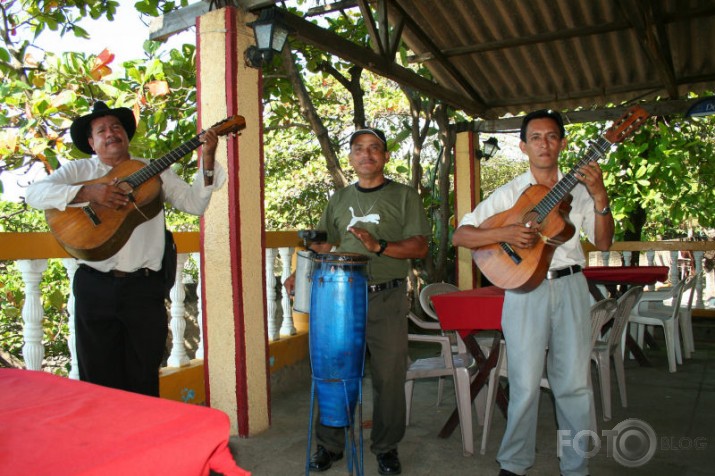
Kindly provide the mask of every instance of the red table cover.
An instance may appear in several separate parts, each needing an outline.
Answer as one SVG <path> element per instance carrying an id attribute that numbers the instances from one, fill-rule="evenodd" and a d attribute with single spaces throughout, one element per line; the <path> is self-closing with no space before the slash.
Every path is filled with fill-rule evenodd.
<path id="1" fill-rule="evenodd" d="M 665 282 L 668 277 L 669 268 L 665 266 L 616 266 L 612 267 L 604 266 L 598 267 L 588 267 L 584 268 L 583 273 L 587 279 L 598 284 L 617 284 L 644 285 L 653 284 L 657 281 Z"/>
<path id="2" fill-rule="evenodd" d="M 56 376 L 45 372 L 0 368 L 0 474 L 31 475 L 82 475 L 123 476 L 144 474 L 174 476 L 208 475 L 210 470 L 229 476 L 251 475 L 237 466 L 228 447 L 230 425 L 227 415 L 219 410 L 131 393 Z"/>
<path id="3" fill-rule="evenodd" d="M 494 286 L 431 296 L 432 302 L 443 329 L 458 331 L 463 337 L 473 332 L 481 330 L 501 330 L 501 317 L 504 298 L 504 290 Z"/>

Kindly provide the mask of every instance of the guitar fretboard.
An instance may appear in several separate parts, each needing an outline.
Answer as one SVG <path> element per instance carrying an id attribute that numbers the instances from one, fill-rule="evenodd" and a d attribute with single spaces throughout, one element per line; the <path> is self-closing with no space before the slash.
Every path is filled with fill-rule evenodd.
<path id="1" fill-rule="evenodd" d="M 200 135 L 197 136 L 174 149 L 170 152 L 158 159 L 152 161 L 146 166 L 134 173 L 124 179 L 131 187 L 135 189 L 148 180 L 162 172 L 175 162 L 194 150 L 201 146 Z"/>
<path id="2" fill-rule="evenodd" d="M 590 143 L 588 151 L 584 155 L 579 161 L 549 192 L 534 208 L 538 215 L 537 222 L 541 223 L 549 213 L 579 182 L 575 175 L 578 169 L 592 161 L 596 161 L 600 158 L 605 156 L 606 150 L 613 144 L 604 137 L 600 137 L 597 141 Z"/>

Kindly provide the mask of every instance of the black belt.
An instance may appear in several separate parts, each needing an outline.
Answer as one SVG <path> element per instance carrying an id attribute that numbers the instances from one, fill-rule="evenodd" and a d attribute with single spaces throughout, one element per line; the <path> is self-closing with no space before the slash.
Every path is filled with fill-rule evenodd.
<path id="1" fill-rule="evenodd" d="M 562 277 L 567 276 L 581 272 L 582 270 L 581 266 L 577 265 L 573 265 L 568 267 L 556 270 L 549 270 L 547 274 L 547 279 L 557 279 Z"/>
<path id="2" fill-rule="evenodd" d="M 146 268 L 141 268 L 137 270 L 132 272 L 128 272 L 117 270 L 111 270 L 107 272 L 103 272 L 89 266 L 85 264 L 81 264 L 80 267 L 81 268 L 88 271 L 93 274 L 109 277 L 120 278 L 125 278 L 146 277 L 159 272 Z"/>
<path id="3" fill-rule="evenodd" d="M 395 288 L 400 286 L 403 283 L 404 279 L 394 279 L 394 280 L 386 282 L 370 285 L 368 285 L 368 293 L 373 293 Z"/>

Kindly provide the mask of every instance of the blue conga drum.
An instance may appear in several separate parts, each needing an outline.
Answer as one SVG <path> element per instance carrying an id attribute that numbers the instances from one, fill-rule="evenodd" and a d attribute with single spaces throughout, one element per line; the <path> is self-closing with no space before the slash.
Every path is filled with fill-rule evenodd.
<path id="1" fill-rule="evenodd" d="M 365 330 L 367 315 L 367 257 L 359 254 L 346 254 L 331 253 L 316 255 L 310 297 L 310 326 L 309 330 L 310 356 L 314 386 L 317 398 L 321 424 L 334 427 L 346 427 L 352 425 L 352 417 L 360 392 L 364 371 L 365 349 Z"/>

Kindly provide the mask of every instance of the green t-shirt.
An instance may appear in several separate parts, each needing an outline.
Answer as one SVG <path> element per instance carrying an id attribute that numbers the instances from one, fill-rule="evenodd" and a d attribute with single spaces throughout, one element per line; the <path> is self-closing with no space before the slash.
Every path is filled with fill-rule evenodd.
<path id="1" fill-rule="evenodd" d="M 368 277 L 370 285 L 406 277 L 409 270 L 408 260 L 391 258 L 383 255 L 378 257 L 373 253 L 367 251 L 363 245 L 347 228 L 354 226 L 365 229 L 377 239 L 383 239 L 389 242 L 404 240 L 413 236 L 430 236 L 430 228 L 418 193 L 411 187 L 388 180 L 383 186 L 372 189 L 361 189 L 355 184 L 339 190 L 331 197 L 318 225 L 318 229 L 327 232 L 328 242 L 338 245 L 336 253 L 358 253 L 370 257 L 368 268 Z"/>

